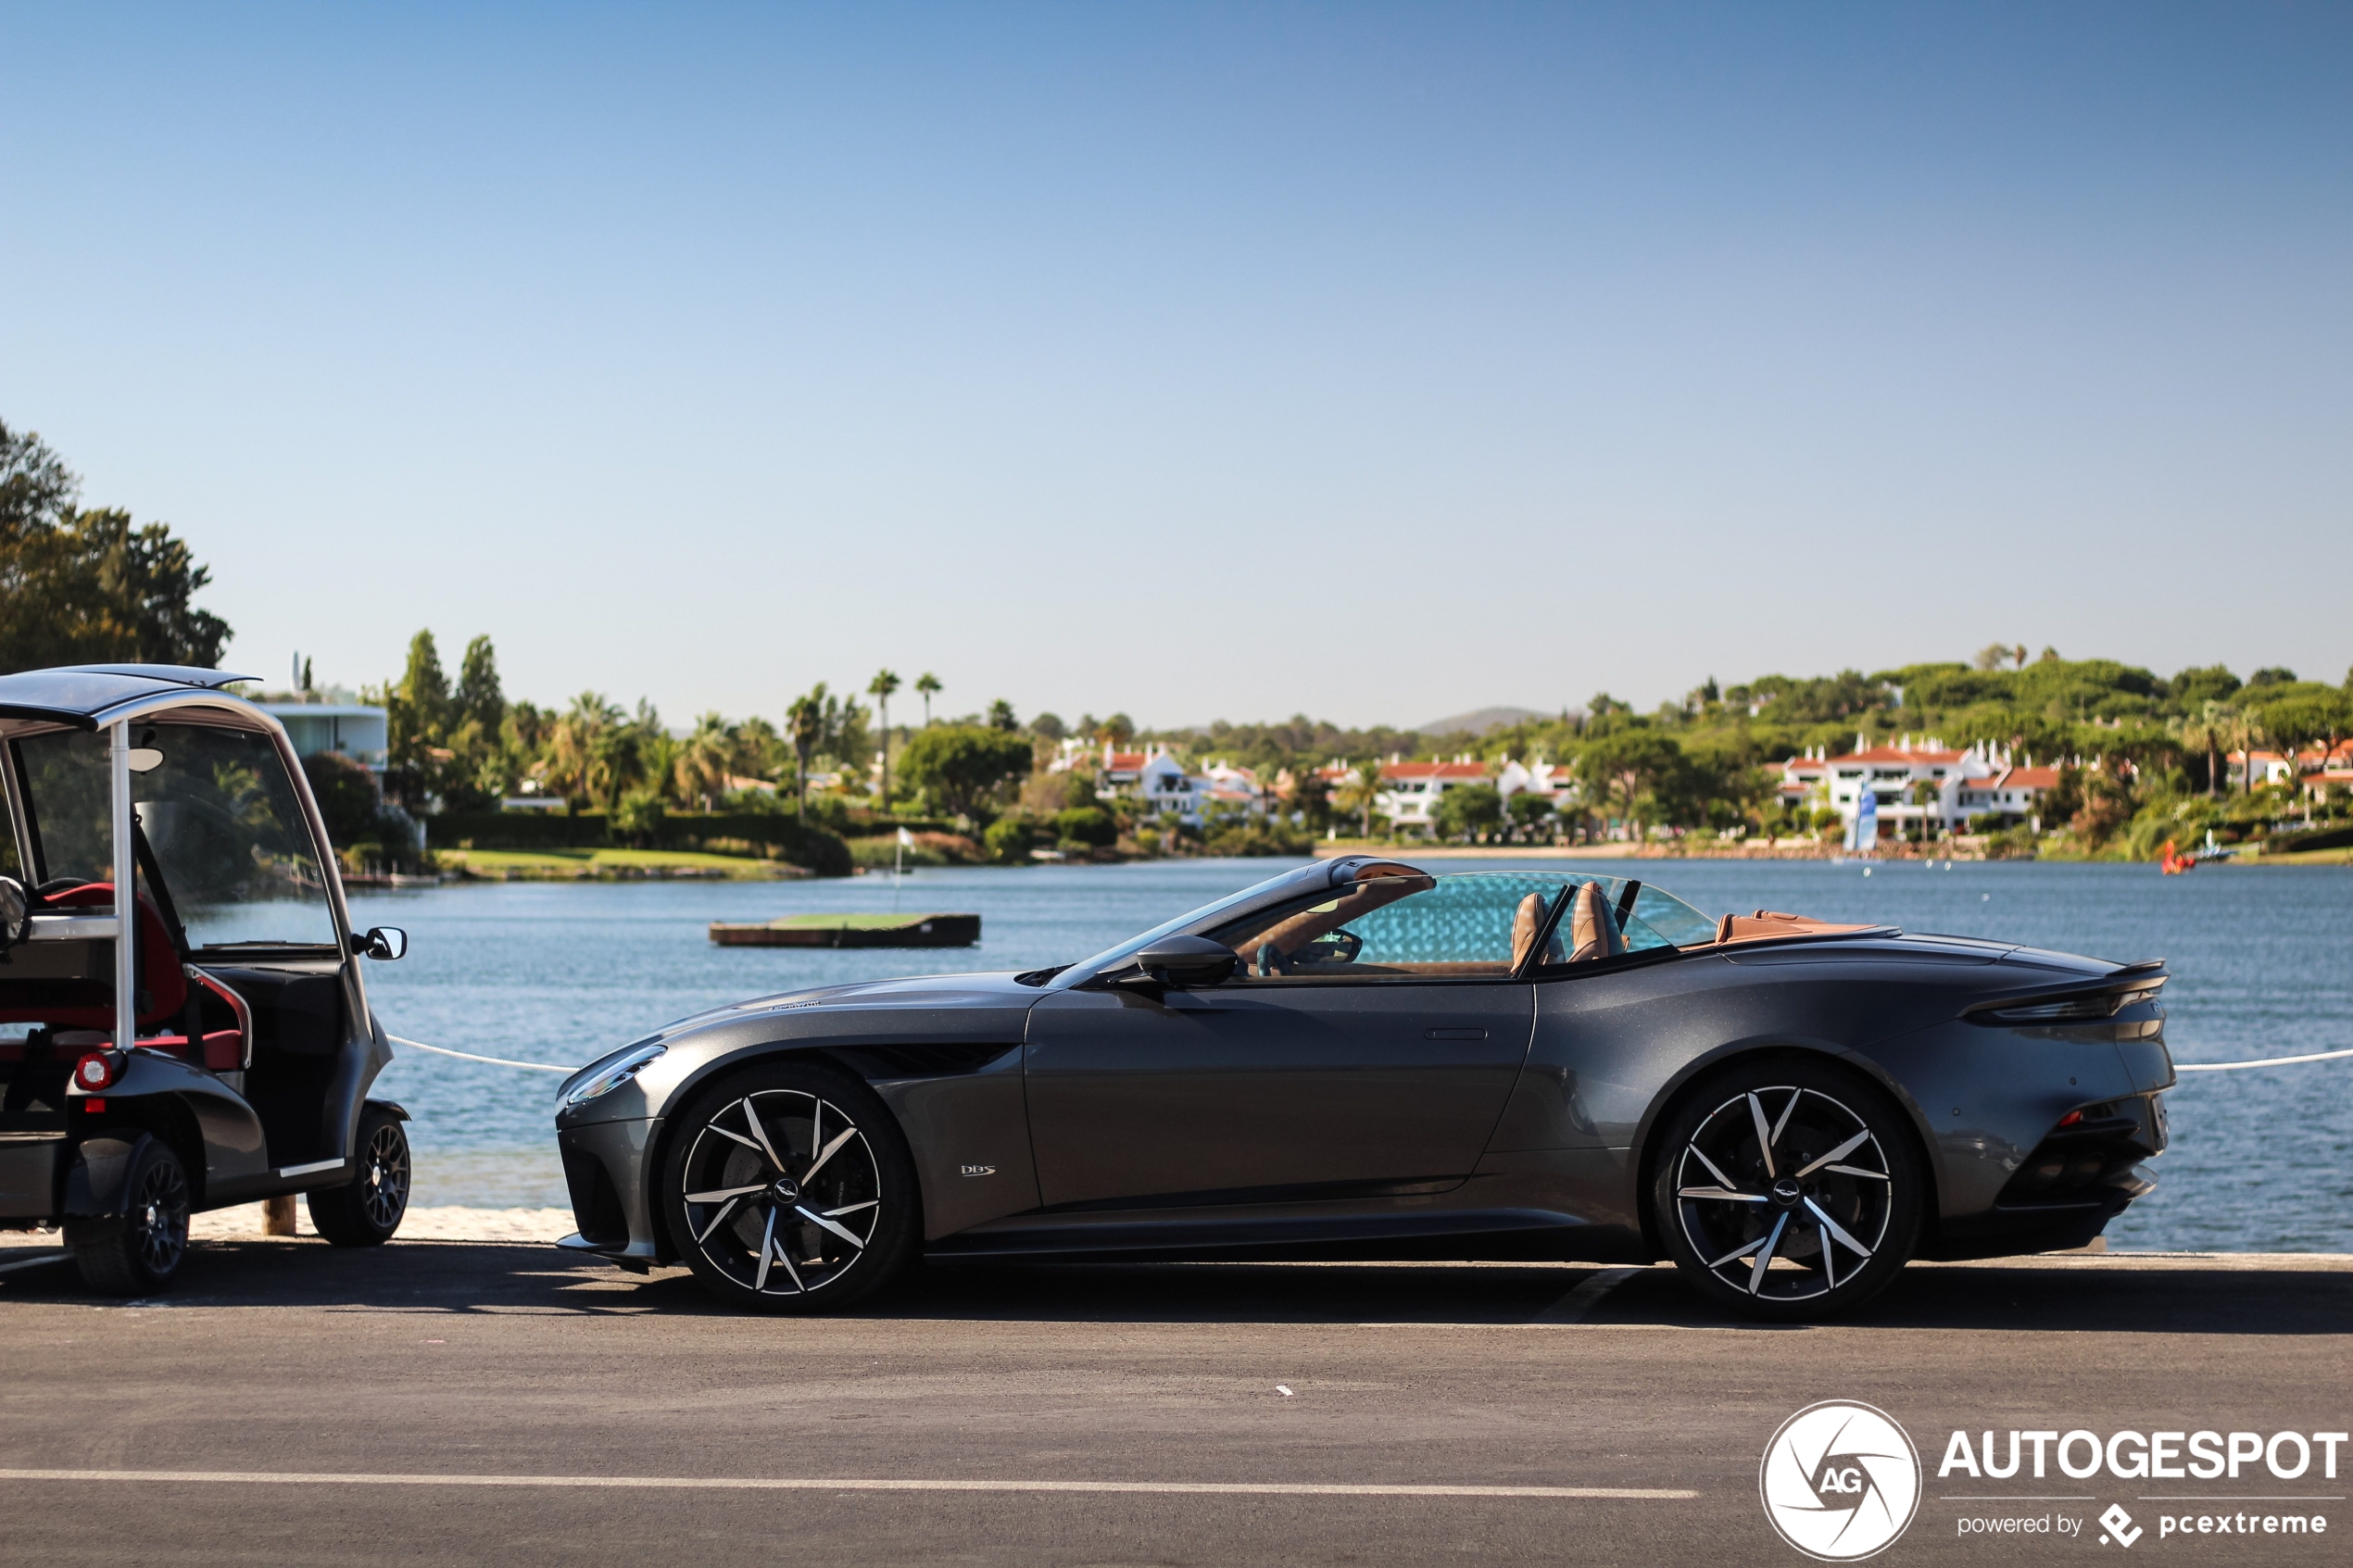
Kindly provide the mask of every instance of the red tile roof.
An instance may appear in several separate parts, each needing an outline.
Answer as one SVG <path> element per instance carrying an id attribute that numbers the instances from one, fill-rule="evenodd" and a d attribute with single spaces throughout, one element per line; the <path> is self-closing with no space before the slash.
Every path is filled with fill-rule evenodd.
<path id="1" fill-rule="evenodd" d="M 1977 787 L 2023 789 L 2048 789 L 2056 787 L 2058 781 L 2058 769 L 2047 767 L 2014 767 L 1989 780 L 1980 784 Z"/>
<path id="2" fill-rule="evenodd" d="M 1489 775 L 1486 764 L 1478 762 L 1396 762 L 1383 765 L 1381 771 L 1383 778 L 1472 781 L 1484 779 Z"/>
<path id="3" fill-rule="evenodd" d="M 1966 754 L 1959 750 L 1915 748 L 1910 750 L 1882 746 L 1856 753 L 1837 756 L 1829 759 L 1831 763 L 1901 764 L 1914 763 L 1950 764 L 1958 762 Z"/>

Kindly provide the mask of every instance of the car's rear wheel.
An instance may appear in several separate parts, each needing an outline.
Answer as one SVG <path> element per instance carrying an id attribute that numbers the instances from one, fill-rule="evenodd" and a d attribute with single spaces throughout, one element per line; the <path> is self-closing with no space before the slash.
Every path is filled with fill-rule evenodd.
<path id="1" fill-rule="evenodd" d="M 128 1182 L 126 1211 L 119 1221 L 99 1222 L 93 1236 L 69 1221 L 65 1238 L 81 1273 L 91 1290 L 113 1296 L 144 1296 L 164 1287 L 186 1257 L 193 1192 L 176 1152 L 158 1138 L 143 1138 L 133 1158 Z"/>
<path id="2" fill-rule="evenodd" d="M 892 1117 L 865 1085 L 821 1067 L 787 1060 L 737 1073 L 698 1096 L 673 1125 L 662 1191 L 669 1230 L 679 1251 L 707 1290 L 733 1304 L 788 1314 L 834 1310 L 864 1298 L 902 1271 L 920 1236 L 920 1201 L 912 1160 Z"/>
<path id="3" fill-rule="evenodd" d="M 1859 1075 L 1831 1064 L 1775 1059 L 1715 1074 L 1684 1098 L 1663 1128 L 1653 1185 L 1654 1214 L 1677 1266 L 1701 1295 L 1743 1315 L 1783 1321 L 1818 1320 L 1853 1308 L 1885 1287 L 1910 1258 L 1928 1193 L 1909 1127 L 1891 1098 Z"/>

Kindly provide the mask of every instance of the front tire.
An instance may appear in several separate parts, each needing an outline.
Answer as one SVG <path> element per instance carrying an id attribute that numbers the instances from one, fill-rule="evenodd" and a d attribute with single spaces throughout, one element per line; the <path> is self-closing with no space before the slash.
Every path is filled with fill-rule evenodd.
<path id="1" fill-rule="evenodd" d="M 887 1110 L 862 1084 L 813 1064 L 780 1060 L 733 1075 L 698 1095 L 674 1122 L 662 1187 L 663 1210 L 674 1247 L 707 1290 L 728 1304 L 791 1315 L 837 1310 L 866 1297 L 904 1270 L 920 1239 L 921 1196 L 906 1145 Z"/>
<path id="2" fill-rule="evenodd" d="M 193 1192 L 177 1154 L 158 1138 L 145 1138 L 133 1158 L 127 1185 L 127 1210 L 119 1222 L 106 1222 L 102 1235 L 78 1236 L 70 1227 L 66 1237 L 85 1284 L 94 1292 L 113 1296 L 145 1296 L 163 1288 L 178 1270 L 186 1254 Z"/>
<path id="3" fill-rule="evenodd" d="M 1909 1125 L 1891 1098 L 1861 1076 L 1833 1064 L 1778 1059 L 1728 1069 L 1689 1092 L 1663 1127 L 1652 1188 L 1653 1213 L 1677 1268 L 1703 1297 L 1739 1314 L 1769 1321 L 1815 1321 L 1852 1310 L 1883 1289 L 1906 1265 L 1917 1242 L 1928 1192 Z"/>
<path id="4" fill-rule="evenodd" d="M 306 1193 L 306 1202 L 316 1232 L 333 1245 L 348 1248 L 379 1246 L 392 1238 L 405 1216 L 412 1175 L 411 1158 L 403 1125 L 397 1117 L 372 1108 L 363 1111 L 356 1138 L 360 1169 L 349 1185 Z"/>

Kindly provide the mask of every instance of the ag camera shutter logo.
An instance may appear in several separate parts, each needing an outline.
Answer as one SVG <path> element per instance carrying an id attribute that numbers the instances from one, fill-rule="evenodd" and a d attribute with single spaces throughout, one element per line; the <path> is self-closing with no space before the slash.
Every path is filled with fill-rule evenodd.
<path id="1" fill-rule="evenodd" d="M 1768 1444 L 1760 1467 L 1760 1495 L 1768 1520 L 1788 1545 L 1816 1561 L 1842 1562 L 1869 1558 L 1898 1539 L 1915 1516 L 1922 1490 L 1922 1470 L 1917 1449 L 1899 1424 L 1875 1407 L 1848 1401 L 1825 1401 L 1805 1408 L 1784 1423 Z"/>

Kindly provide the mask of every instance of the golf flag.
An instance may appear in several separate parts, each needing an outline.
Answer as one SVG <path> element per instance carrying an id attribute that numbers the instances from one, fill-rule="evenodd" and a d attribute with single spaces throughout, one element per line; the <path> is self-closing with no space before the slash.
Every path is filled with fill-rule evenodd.
<path id="1" fill-rule="evenodd" d="M 914 840 L 910 831 L 902 825 L 898 830 L 898 844 L 903 847 L 914 847 Z"/>

